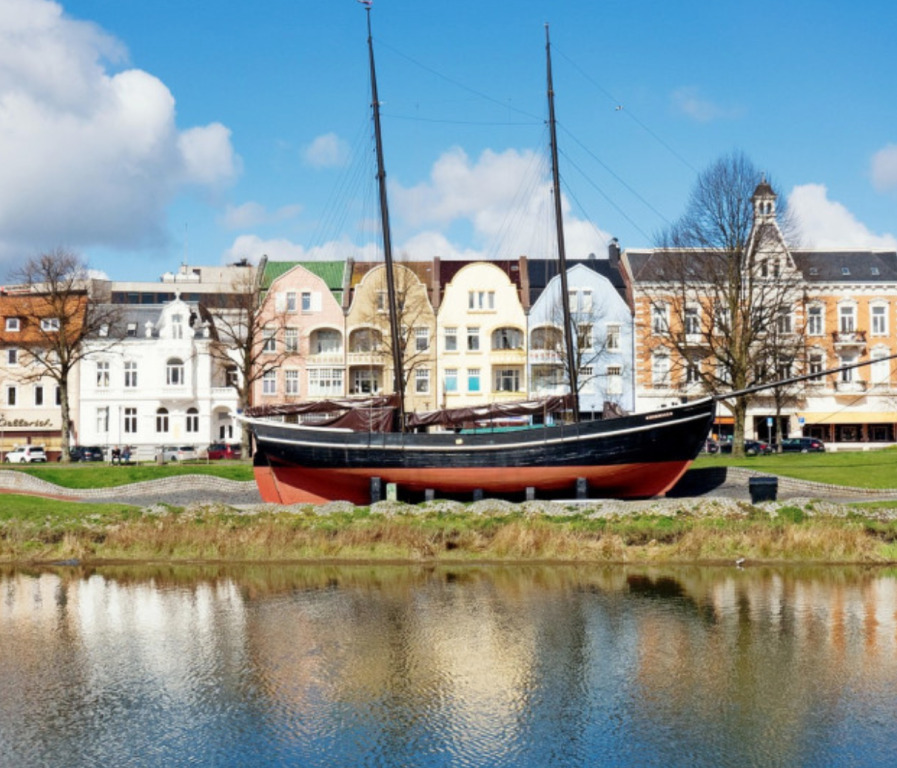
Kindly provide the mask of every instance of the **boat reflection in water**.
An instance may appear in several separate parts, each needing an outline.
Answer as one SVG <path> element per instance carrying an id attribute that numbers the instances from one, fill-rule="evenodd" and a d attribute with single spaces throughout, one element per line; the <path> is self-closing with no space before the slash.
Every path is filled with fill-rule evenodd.
<path id="1" fill-rule="evenodd" d="M 17 694 L 0 697 L 1 764 L 313 765 L 511 765 L 682 764 L 727 765 L 890 764 L 897 727 L 892 716 L 897 699 L 897 579 L 894 574 L 844 569 L 797 570 L 445 567 L 433 569 L 373 567 L 204 570 L 0 572 L 0 685 Z"/>

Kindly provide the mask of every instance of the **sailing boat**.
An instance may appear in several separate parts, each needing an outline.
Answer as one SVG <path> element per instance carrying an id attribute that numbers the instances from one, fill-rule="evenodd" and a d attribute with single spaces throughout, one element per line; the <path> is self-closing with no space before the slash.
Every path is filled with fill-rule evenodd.
<path id="1" fill-rule="evenodd" d="M 450 417 L 404 414 L 404 379 L 393 265 L 380 120 L 369 5 L 366 5 L 370 70 L 382 231 L 393 354 L 398 431 L 384 431 L 373 428 L 384 423 L 384 400 L 354 403 L 361 408 L 341 423 L 347 426 L 294 424 L 260 417 L 250 409 L 245 420 L 257 439 L 254 472 L 263 500 L 285 504 L 345 500 L 358 504 L 369 504 L 377 484 L 393 483 L 405 494 L 469 495 L 477 492 L 500 496 L 534 493 L 570 495 L 584 483 L 591 496 L 618 498 L 644 498 L 663 494 L 676 483 L 703 446 L 715 416 L 715 399 L 710 397 L 658 411 L 585 422 L 578 421 L 576 366 L 569 365 L 573 423 L 534 427 L 517 431 L 467 432 L 463 431 L 407 432 L 408 425 L 433 424 Z M 546 25 L 546 50 L 552 166 L 562 295 L 567 295 L 565 252 L 561 211 L 550 46 Z M 563 301 L 568 360 L 574 360 L 568 303 Z M 488 407 L 463 410 L 462 419 L 489 418 L 494 412 Z M 344 409 L 351 404 L 344 402 L 307 405 L 318 412 Z M 521 413 L 540 413 L 545 404 L 523 404 Z"/>

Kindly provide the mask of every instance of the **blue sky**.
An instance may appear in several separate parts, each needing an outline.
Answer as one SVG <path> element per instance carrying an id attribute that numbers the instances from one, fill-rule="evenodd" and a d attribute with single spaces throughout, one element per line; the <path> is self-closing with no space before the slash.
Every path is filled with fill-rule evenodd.
<path id="1" fill-rule="evenodd" d="M 803 244 L 818 247 L 897 247 L 897 72 L 892 53 L 897 7 L 887 1 L 742 3 L 548 0 L 424 2 L 417 0 L 375 0 L 372 14 L 394 238 L 399 253 L 409 258 L 550 256 L 550 185 L 547 177 L 544 24 L 550 22 L 569 255 L 604 254 L 610 236 L 627 248 L 651 247 L 655 233 L 682 212 L 697 172 L 727 152 L 741 150 L 766 172 L 800 218 Z M 45 248 L 69 247 L 114 279 L 154 279 L 182 263 L 223 264 L 241 258 L 370 258 L 376 253 L 365 12 L 356 0 L 267 0 L 263 3 L 155 0 L 0 0 L 0 267 L 9 268 Z"/>

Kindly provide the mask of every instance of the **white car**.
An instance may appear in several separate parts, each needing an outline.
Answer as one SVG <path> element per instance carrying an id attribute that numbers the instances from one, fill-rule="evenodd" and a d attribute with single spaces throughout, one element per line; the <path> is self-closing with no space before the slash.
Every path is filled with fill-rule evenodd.
<path id="1" fill-rule="evenodd" d="M 26 446 L 18 446 L 4 456 L 4 461 L 8 463 L 25 463 L 46 462 L 47 458 L 43 446 L 24 445 Z"/>
<path id="2" fill-rule="evenodd" d="M 198 458 L 198 452 L 194 446 L 163 446 L 156 450 L 156 456 L 157 462 L 161 456 L 161 461 L 172 462 L 190 460 L 194 460 Z"/>

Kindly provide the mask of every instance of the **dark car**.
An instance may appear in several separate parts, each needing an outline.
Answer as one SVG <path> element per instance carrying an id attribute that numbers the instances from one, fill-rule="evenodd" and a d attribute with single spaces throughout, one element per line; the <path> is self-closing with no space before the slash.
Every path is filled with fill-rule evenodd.
<path id="1" fill-rule="evenodd" d="M 752 440 L 745 440 L 744 445 L 744 453 L 751 456 L 756 455 L 767 455 L 773 452 L 770 445 L 762 441 Z M 720 447 L 720 452 L 725 453 L 732 453 L 733 446 L 732 442 L 724 442 Z"/>
<path id="2" fill-rule="evenodd" d="M 705 442 L 703 449 L 703 451 L 709 454 L 717 454 L 720 450 L 720 444 L 715 440 L 709 437 Z"/>
<path id="3" fill-rule="evenodd" d="M 70 449 L 71 462 L 83 461 L 87 462 L 92 461 L 104 461 L 104 456 L 102 448 L 95 446 L 75 446 Z"/>
<path id="4" fill-rule="evenodd" d="M 206 452 L 207 458 L 211 460 L 228 459 L 237 459 L 241 458 L 241 446 L 237 445 L 221 443 L 216 443 L 208 446 Z"/>
<path id="5" fill-rule="evenodd" d="M 815 452 L 825 452 L 825 445 L 821 440 L 814 438 L 804 437 L 798 438 L 787 438 L 782 440 L 781 445 L 782 452 L 798 452 L 802 453 Z"/>

